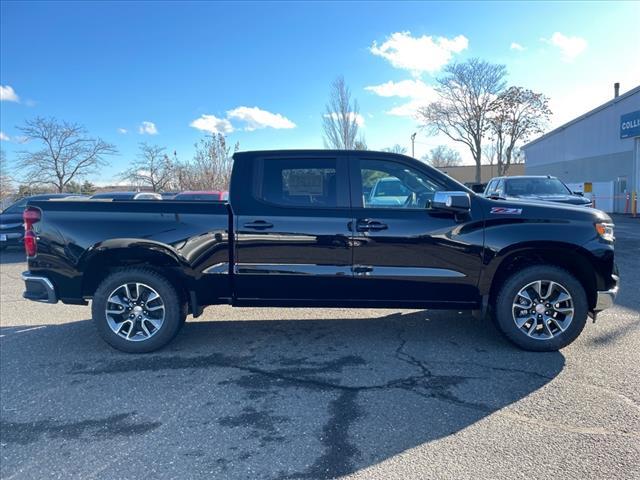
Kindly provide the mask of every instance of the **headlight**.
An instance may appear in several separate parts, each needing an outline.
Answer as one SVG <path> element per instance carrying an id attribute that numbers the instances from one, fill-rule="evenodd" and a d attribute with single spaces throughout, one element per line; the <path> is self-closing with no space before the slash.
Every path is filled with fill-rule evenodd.
<path id="1" fill-rule="evenodd" d="M 596 223 L 595 228 L 599 236 L 603 239 L 612 243 L 615 239 L 614 232 L 614 225 L 610 223 Z"/>

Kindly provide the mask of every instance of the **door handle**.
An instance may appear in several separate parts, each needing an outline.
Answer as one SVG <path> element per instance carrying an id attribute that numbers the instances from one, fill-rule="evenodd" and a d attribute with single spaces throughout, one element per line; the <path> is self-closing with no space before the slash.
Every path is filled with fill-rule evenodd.
<path id="1" fill-rule="evenodd" d="M 382 222 L 374 220 L 365 219 L 361 219 L 356 222 L 356 230 L 360 232 L 373 231 L 379 231 L 388 229 L 388 225 Z"/>
<path id="2" fill-rule="evenodd" d="M 273 224 L 263 220 L 257 220 L 252 222 L 246 223 L 243 226 L 244 228 L 260 230 L 268 229 L 273 228 Z"/>

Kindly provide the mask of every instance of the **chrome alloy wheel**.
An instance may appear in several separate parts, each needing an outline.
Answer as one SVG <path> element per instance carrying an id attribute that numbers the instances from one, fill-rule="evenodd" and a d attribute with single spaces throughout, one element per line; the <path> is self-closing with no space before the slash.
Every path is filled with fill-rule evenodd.
<path id="1" fill-rule="evenodd" d="M 162 327 L 165 316 L 165 306 L 162 298 L 154 289 L 144 283 L 126 283 L 116 288 L 108 297 L 105 312 L 108 325 L 115 334 L 129 341 L 144 341 L 156 334 Z"/>
<path id="2" fill-rule="evenodd" d="M 568 328 L 574 318 L 574 306 L 572 297 L 564 286 L 556 282 L 548 280 L 539 280 L 528 284 L 519 291 L 514 298 L 512 310 L 514 322 L 521 331 L 531 338 L 538 340 L 546 340 L 562 333 Z"/>

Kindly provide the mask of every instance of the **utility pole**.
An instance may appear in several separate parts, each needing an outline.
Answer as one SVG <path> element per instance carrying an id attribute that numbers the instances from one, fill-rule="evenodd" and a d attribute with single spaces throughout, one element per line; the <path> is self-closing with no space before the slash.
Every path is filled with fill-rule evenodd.
<path id="1" fill-rule="evenodd" d="M 411 138 L 412 146 L 412 157 L 415 158 L 415 140 L 417 133 L 418 132 L 414 132 L 410 137 Z"/>

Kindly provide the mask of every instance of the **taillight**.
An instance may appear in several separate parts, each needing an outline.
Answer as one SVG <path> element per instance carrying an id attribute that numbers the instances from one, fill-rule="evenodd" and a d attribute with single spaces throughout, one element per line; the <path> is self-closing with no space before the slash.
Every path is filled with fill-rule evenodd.
<path id="1" fill-rule="evenodd" d="M 25 250 L 28 257 L 34 257 L 37 253 L 37 236 L 33 229 L 33 225 L 41 220 L 41 212 L 38 208 L 28 207 L 23 214 L 24 226 L 25 230 L 24 239 Z"/>

